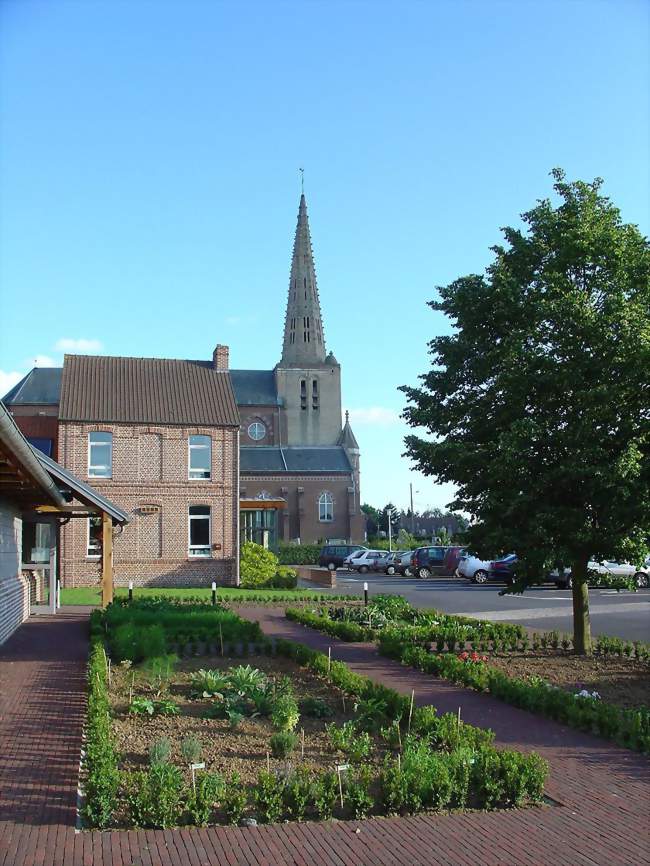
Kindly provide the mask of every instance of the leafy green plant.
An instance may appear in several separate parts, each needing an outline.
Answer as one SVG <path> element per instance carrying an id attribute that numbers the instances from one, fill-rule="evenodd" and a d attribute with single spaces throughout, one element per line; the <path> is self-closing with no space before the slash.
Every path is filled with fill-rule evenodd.
<path id="1" fill-rule="evenodd" d="M 249 665 L 241 666 L 231 668 L 228 672 L 228 680 L 232 688 L 240 693 L 247 694 L 253 690 L 261 688 L 266 684 L 267 678 L 263 672 Z"/>
<path id="2" fill-rule="evenodd" d="M 194 784 L 188 795 L 186 807 L 194 825 L 199 826 L 204 826 L 209 823 L 218 802 L 222 799 L 225 789 L 224 779 L 218 774 L 202 772 L 196 776 Z"/>
<path id="3" fill-rule="evenodd" d="M 151 767 L 168 763 L 171 755 L 171 743 L 167 737 L 162 737 L 152 742 L 149 748 L 149 761 Z"/>
<path id="4" fill-rule="evenodd" d="M 286 780 L 282 792 L 282 798 L 286 816 L 291 820 L 302 821 L 306 815 L 312 795 L 312 782 L 308 771 L 305 767 L 300 767 L 290 776 Z"/>
<path id="5" fill-rule="evenodd" d="M 330 705 L 323 699 L 318 697 L 309 697 L 301 701 L 299 707 L 301 714 L 310 717 L 321 719 L 326 718 L 330 718 L 334 715 L 334 711 Z"/>
<path id="6" fill-rule="evenodd" d="M 170 764 L 157 764 L 145 772 L 138 771 L 127 775 L 125 797 L 131 820 L 135 826 L 158 828 L 167 828 L 178 824 L 182 811 L 183 783 L 180 769 Z"/>
<path id="7" fill-rule="evenodd" d="M 248 803 L 248 795 L 246 789 L 241 783 L 241 779 L 237 773 L 233 773 L 226 785 L 222 798 L 222 806 L 229 823 L 236 824 L 240 821 Z"/>
<path id="8" fill-rule="evenodd" d="M 191 675 L 191 696 L 198 698 L 222 697 L 224 693 L 228 688 L 230 684 L 228 674 L 219 670 L 209 670 L 201 669 Z"/>
<path id="9" fill-rule="evenodd" d="M 280 731 L 273 734 L 269 740 L 269 745 L 271 753 L 275 758 L 286 759 L 295 749 L 297 745 L 297 737 L 293 732 L 287 731 Z"/>
<path id="10" fill-rule="evenodd" d="M 351 812 L 353 819 L 362 819 L 368 816 L 374 805 L 374 800 L 370 793 L 370 786 L 372 779 L 370 768 L 365 767 L 360 769 L 352 776 L 347 777 L 345 791 L 345 802 Z"/>
<path id="11" fill-rule="evenodd" d="M 262 546 L 249 541 L 242 544 L 240 550 L 240 578 L 242 587 L 252 588 L 262 586 L 272 579 L 278 573 L 278 559 L 273 553 Z"/>
<path id="12" fill-rule="evenodd" d="M 337 773 L 327 771 L 320 774 L 314 782 L 312 787 L 313 805 L 315 813 L 318 819 L 323 820 L 329 820 L 332 818 L 339 794 Z"/>
<path id="13" fill-rule="evenodd" d="M 283 813 L 283 782 L 273 773 L 264 771 L 259 773 L 256 785 L 253 790 L 253 800 L 259 820 L 263 823 L 273 823 L 279 821 Z"/>
<path id="14" fill-rule="evenodd" d="M 161 656 L 157 656 L 147 659 L 142 668 L 148 685 L 155 697 L 159 698 L 169 688 L 169 683 L 178 660 L 177 656 L 172 654 L 169 654 Z"/>
<path id="15" fill-rule="evenodd" d="M 291 694 L 281 694 L 273 701 L 271 712 L 271 721 L 274 727 L 280 731 L 290 731 L 294 730 L 299 720 L 299 709 L 295 697 Z"/>
<path id="16" fill-rule="evenodd" d="M 169 698 L 162 698 L 154 702 L 154 714 L 166 716 L 179 715 L 180 713 L 180 707 L 176 702 Z"/>
<path id="17" fill-rule="evenodd" d="M 153 716 L 155 712 L 155 706 L 153 700 L 140 696 L 138 696 L 133 698 L 129 707 L 128 712 L 133 715 L 146 715 Z"/>
<path id="18" fill-rule="evenodd" d="M 245 717 L 244 714 L 234 709 L 228 709 L 226 712 L 230 727 L 233 730 L 238 729 Z"/>
<path id="19" fill-rule="evenodd" d="M 186 763 L 198 763 L 201 757 L 203 749 L 201 742 L 195 735 L 189 735 L 182 739 L 180 745 L 180 751 L 182 756 Z"/>

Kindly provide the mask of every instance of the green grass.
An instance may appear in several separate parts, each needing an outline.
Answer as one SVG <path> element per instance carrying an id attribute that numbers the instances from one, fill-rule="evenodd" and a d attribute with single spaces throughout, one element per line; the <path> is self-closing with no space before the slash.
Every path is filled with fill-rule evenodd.
<path id="1" fill-rule="evenodd" d="M 326 595 L 316 590 L 300 589 L 293 590 L 279 589 L 254 590 L 219 587 L 217 591 L 217 598 L 225 601 L 247 603 L 272 602 L 285 603 L 306 600 L 327 602 L 351 597 L 344 595 Z M 141 598 L 149 596 L 185 597 L 198 598 L 209 600 L 211 596 L 211 588 L 183 588 L 150 587 L 134 589 L 134 598 Z M 61 605 L 100 605 L 100 588 L 91 587 L 61 588 Z M 128 588 L 116 588 L 116 596 L 128 596 Z"/>

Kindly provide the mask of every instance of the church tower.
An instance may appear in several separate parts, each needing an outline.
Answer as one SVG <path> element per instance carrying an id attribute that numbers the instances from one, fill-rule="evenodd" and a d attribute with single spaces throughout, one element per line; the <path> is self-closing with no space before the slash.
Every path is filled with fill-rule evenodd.
<path id="1" fill-rule="evenodd" d="M 326 352 L 322 319 L 305 197 L 303 192 L 300 199 L 297 224 L 294 242 L 285 321 L 282 357 L 275 369 L 278 396 L 284 406 L 283 417 L 282 444 L 290 446 L 336 446 L 341 432 L 341 392 L 340 367 L 333 354 Z"/>

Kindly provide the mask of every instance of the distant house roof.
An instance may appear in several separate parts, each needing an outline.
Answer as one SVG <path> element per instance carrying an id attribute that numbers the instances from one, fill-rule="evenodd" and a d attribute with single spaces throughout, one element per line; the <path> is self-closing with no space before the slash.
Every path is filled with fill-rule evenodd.
<path id="1" fill-rule="evenodd" d="M 230 373 L 237 403 L 239 405 L 279 405 L 277 392 L 275 374 L 274 370 L 231 370 Z"/>
<path id="2" fill-rule="evenodd" d="M 35 367 L 2 398 L 2 402 L 6 405 L 35 404 L 55 405 L 59 403 L 63 368 Z"/>
<path id="3" fill-rule="evenodd" d="M 326 473 L 351 473 L 352 469 L 344 449 L 340 447 L 301 447 L 245 446 L 240 448 L 240 470 L 241 474 L 270 473 L 298 474 L 319 472 Z"/>
<path id="4" fill-rule="evenodd" d="M 228 371 L 218 371 L 204 361 L 73 355 L 66 355 L 64 361 L 59 417 L 63 421 L 146 423 L 173 425 L 239 426 L 240 420 Z"/>

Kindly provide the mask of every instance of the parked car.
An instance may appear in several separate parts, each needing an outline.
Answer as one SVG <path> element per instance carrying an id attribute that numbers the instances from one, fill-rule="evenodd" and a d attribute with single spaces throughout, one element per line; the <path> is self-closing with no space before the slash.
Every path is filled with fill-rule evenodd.
<path id="1" fill-rule="evenodd" d="M 498 560 L 490 562 L 488 570 L 487 581 L 496 582 L 502 582 L 508 585 L 512 583 L 514 578 L 513 569 L 518 560 L 517 554 L 510 554 Z"/>
<path id="2" fill-rule="evenodd" d="M 372 570 L 376 572 L 391 575 L 395 574 L 396 570 L 396 562 L 397 552 L 390 552 L 386 551 L 382 556 L 375 560 L 372 566 Z"/>
<path id="3" fill-rule="evenodd" d="M 483 584 L 487 582 L 489 573 L 490 561 L 484 561 L 475 556 L 468 554 L 464 554 L 460 559 L 457 568 L 457 575 L 478 584 Z"/>
<path id="4" fill-rule="evenodd" d="M 396 552 L 394 561 L 395 567 L 395 572 L 403 576 L 412 576 L 411 565 L 412 550 L 407 550 L 405 551 L 400 551 Z"/>
<path id="5" fill-rule="evenodd" d="M 386 551 L 365 549 L 358 551 L 345 559 L 344 563 L 350 570 L 354 570 L 363 574 L 367 573 L 373 566 L 376 560 L 382 557 Z"/>
<path id="6" fill-rule="evenodd" d="M 410 568 L 415 575 L 421 578 L 426 578 L 436 575 L 450 575 L 454 574 L 463 551 L 462 547 L 429 546 L 431 547 L 421 547 L 412 552 Z"/>
<path id="7" fill-rule="evenodd" d="M 342 544 L 338 545 L 325 545 L 321 550 L 318 563 L 322 567 L 327 567 L 330 571 L 343 566 L 344 561 L 350 554 L 366 549 L 359 545 L 349 545 Z"/>
<path id="8" fill-rule="evenodd" d="M 628 577 L 633 576 L 637 588 L 647 588 L 650 584 L 650 562 L 646 561 L 645 565 L 638 567 L 629 563 L 621 563 L 606 560 L 599 562 L 591 559 L 588 563 L 588 568 L 592 575 L 608 575 Z M 561 578 L 557 569 L 550 573 L 551 578 L 559 589 L 572 589 L 573 584 L 570 568 L 565 568 Z M 593 583 L 597 583 L 597 579 L 593 579 Z"/>

